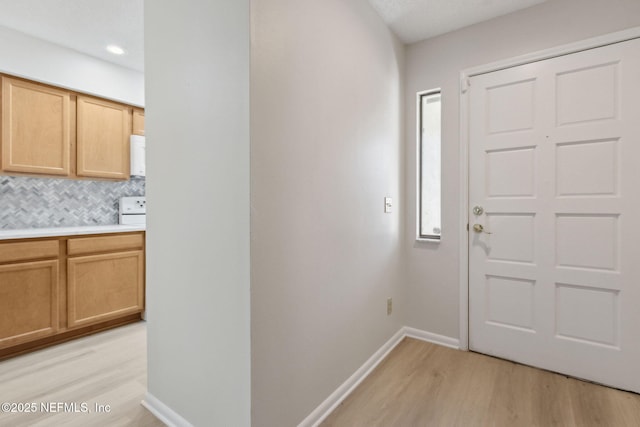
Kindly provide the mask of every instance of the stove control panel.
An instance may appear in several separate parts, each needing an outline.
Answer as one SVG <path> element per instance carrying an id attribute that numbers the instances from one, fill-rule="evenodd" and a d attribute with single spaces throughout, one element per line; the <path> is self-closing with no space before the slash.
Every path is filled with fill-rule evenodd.
<path id="1" fill-rule="evenodd" d="M 144 224 L 146 221 L 146 197 L 124 197 L 120 199 L 119 210 L 119 220 L 120 224 Z"/>

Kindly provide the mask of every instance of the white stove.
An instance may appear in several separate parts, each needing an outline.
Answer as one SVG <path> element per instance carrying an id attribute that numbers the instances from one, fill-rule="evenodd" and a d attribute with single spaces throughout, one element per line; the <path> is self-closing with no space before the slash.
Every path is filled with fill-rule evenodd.
<path id="1" fill-rule="evenodd" d="M 121 197 L 119 205 L 119 223 L 123 225 L 131 225 L 146 224 L 146 197 Z"/>

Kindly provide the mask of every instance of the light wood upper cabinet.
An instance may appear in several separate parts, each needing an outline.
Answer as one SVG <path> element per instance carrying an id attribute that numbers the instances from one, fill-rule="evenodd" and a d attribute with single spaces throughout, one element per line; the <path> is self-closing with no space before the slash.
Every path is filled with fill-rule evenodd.
<path id="1" fill-rule="evenodd" d="M 77 176 L 119 179 L 128 179 L 130 166 L 129 137 L 131 133 L 131 108 L 124 105 L 90 97 L 78 96 L 77 101 Z"/>
<path id="2" fill-rule="evenodd" d="M 145 134 L 145 119 L 144 110 L 135 108 L 133 110 L 133 129 L 132 133 L 135 135 L 139 135 L 144 136 Z"/>
<path id="3" fill-rule="evenodd" d="M 13 78 L 2 76 L 2 167 L 3 171 L 66 176 L 70 175 L 71 117 L 71 92 Z"/>
<path id="4" fill-rule="evenodd" d="M 131 134 L 144 135 L 144 110 L 115 102 L 80 94 L 70 91 L 0 74 L 1 83 L 0 90 L 1 105 L 0 166 L 3 174 L 18 174 L 78 177 L 125 180 L 130 177 L 130 149 L 129 138 Z"/>

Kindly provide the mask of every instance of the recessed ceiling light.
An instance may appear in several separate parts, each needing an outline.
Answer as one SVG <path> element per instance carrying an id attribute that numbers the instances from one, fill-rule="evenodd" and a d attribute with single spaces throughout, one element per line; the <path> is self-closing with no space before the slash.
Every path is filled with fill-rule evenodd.
<path id="1" fill-rule="evenodd" d="M 113 54 L 117 55 L 121 55 L 125 53 L 124 49 L 116 45 L 110 45 L 106 47 L 106 50 Z"/>

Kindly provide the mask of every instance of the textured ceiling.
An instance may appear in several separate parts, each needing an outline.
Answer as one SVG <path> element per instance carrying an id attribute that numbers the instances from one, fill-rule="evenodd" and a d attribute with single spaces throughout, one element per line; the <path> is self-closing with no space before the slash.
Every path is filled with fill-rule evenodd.
<path id="1" fill-rule="evenodd" d="M 395 33 L 406 43 L 412 43 L 506 14 L 541 3 L 547 0 L 368 0 L 371 4 Z"/>
<path id="2" fill-rule="evenodd" d="M 143 0 L 0 0 L 0 25 L 13 29 L 50 42 L 139 71 L 144 70 Z M 125 49 L 125 55 L 117 56 L 104 50 L 108 44 L 115 44 Z"/>

